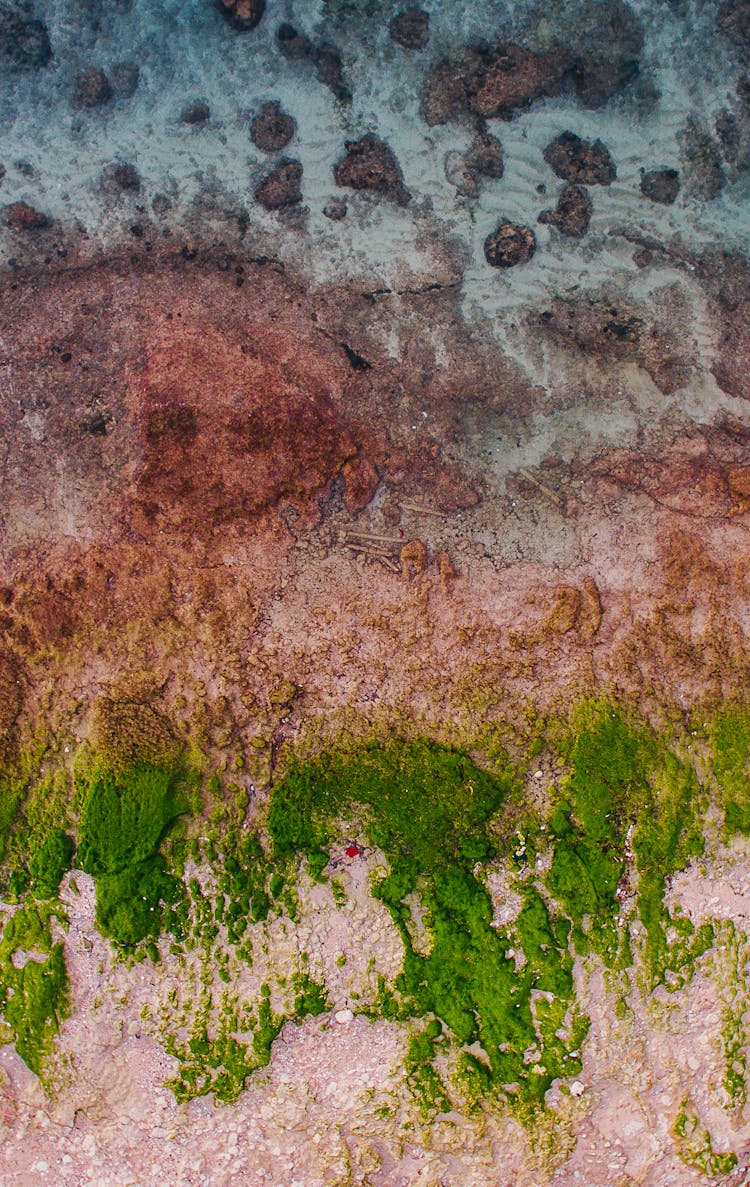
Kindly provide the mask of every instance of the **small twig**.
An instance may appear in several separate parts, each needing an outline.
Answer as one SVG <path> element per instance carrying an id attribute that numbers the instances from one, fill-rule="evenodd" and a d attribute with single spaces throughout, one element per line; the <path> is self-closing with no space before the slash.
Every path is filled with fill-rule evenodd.
<path id="1" fill-rule="evenodd" d="M 557 505 L 560 509 L 564 508 L 565 504 L 564 500 L 551 488 L 539 480 L 528 470 L 524 468 L 520 468 L 518 472 L 522 477 Z"/>
<path id="2" fill-rule="evenodd" d="M 351 529 L 346 529 L 345 534 L 347 538 L 352 537 L 356 539 L 361 539 L 401 545 L 405 542 L 403 539 L 390 536 L 380 535 L 373 533 L 358 531 Z"/>
<path id="3" fill-rule="evenodd" d="M 393 551 L 382 547 L 373 546 L 366 544 L 359 544 L 352 542 L 345 542 L 343 546 L 345 548 L 358 553 L 363 553 L 367 555 L 378 556 L 386 556 L 390 557 Z"/>
<path id="4" fill-rule="evenodd" d="M 403 502 L 399 504 L 401 509 L 417 513 L 431 515 L 442 518 L 448 518 L 447 513 L 419 504 L 408 502 Z"/>
<path id="5" fill-rule="evenodd" d="M 379 551 L 366 546 L 348 543 L 343 546 L 352 551 L 359 556 L 364 556 L 378 561 L 388 569 L 395 573 L 400 573 L 401 569 L 394 561 L 391 555 L 383 551 Z"/>

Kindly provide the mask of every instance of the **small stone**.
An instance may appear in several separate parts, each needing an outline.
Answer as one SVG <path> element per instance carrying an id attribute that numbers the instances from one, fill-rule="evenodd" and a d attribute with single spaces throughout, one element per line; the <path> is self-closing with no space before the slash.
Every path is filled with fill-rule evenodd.
<path id="1" fill-rule="evenodd" d="M 197 99 L 186 105 L 179 116 L 180 122 L 191 125 L 201 125 L 206 123 L 210 117 L 210 107 L 208 102 L 204 99 Z"/>
<path id="2" fill-rule="evenodd" d="M 529 226 L 515 224 L 504 218 L 498 225 L 495 231 L 488 235 L 484 244 L 484 252 L 486 260 L 492 267 L 509 268 L 521 263 L 528 262 L 534 255 L 536 248 L 536 236 Z"/>
<path id="3" fill-rule="evenodd" d="M 114 98 L 111 84 L 104 71 L 99 68 L 92 68 L 77 74 L 74 85 L 74 97 L 77 104 L 84 107 L 92 108 L 105 105 Z"/>
<path id="4" fill-rule="evenodd" d="M 475 174 L 494 179 L 502 179 L 504 172 L 504 165 L 502 145 L 498 138 L 485 130 L 481 130 L 475 137 L 466 158 L 468 168 Z"/>
<path id="5" fill-rule="evenodd" d="M 359 190 L 364 189 L 380 194 L 402 206 L 407 205 L 411 200 L 411 195 L 405 187 L 400 167 L 394 154 L 388 144 L 370 132 L 357 141 L 346 141 L 346 155 L 337 162 L 333 169 L 335 184 Z"/>
<path id="6" fill-rule="evenodd" d="M 122 191 L 138 192 L 141 187 L 141 178 L 135 166 L 127 162 L 117 162 L 105 168 L 102 173 L 100 182 L 102 190 L 106 193 L 115 194 Z"/>
<path id="7" fill-rule="evenodd" d="M 6 206 L 3 211 L 3 221 L 10 229 L 22 231 L 43 229 L 49 225 L 49 218 L 44 214 L 25 202 L 19 201 Z"/>
<path id="8" fill-rule="evenodd" d="M 239 31 L 247 31 L 256 27 L 260 22 L 265 12 L 266 0 L 218 0 L 218 6 L 219 10 L 231 26 Z"/>
<path id="9" fill-rule="evenodd" d="M 332 198 L 323 209 L 323 213 L 325 217 L 332 221 L 341 221 L 347 216 L 348 208 L 346 201 L 340 198 Z"/>
<path id="10" fill-rule="evenodd" d="M 297 125 L 293 117 L 282 110 L 281 105 L 278 101 L 272 101 L 264 104 L 251 124 L 250 133 L 251 140 L 255 146 L 266 152 L 275 152 L 281 150 L 288 144 L 295 134 Z"/>
<path id="11" fill-rule="evenodd" d="M 391 21 L 389 27 L 390 36 L 393 41 L 405 48 L 415 50 L 424 48 L 429 40 L 429 14 L 418 6 L 413 6 L 398 13 Z"/>
<path id="12" fill-rule="evenodd" d="M 349 1023 L 353 1020 L 354 1016 L 353 1012 L 349 1009 L 341 1009 L 336 1012 L 334 1016 L 335 1022 L 340 1025 L 344 1025 Z"/>
<path id="13" fill-rule="evenodd" d="M 275 210 L 298 204 L 302 198 L 301 183 L 303 168 L 300 162 L 295 160 L 283 160 L 258 186 L 255 191 L 255 198 L 266 210 Z"/>
<path id="14" fill-rule="evenodd" d="M 680 191 L 680 184 L 679 173 L 676 169 L 664 168 L 643 173 L 640 185 L 641 193 L 650 200 L 656 203 L 670 205 L 674 203 Z"/>
<path id="15" fill-rule="evenodd" d="M 601 140 L 587 141 L 569 131 L 565 131 L 549 144 L 543 154 L 545 160 L 559 178 L 585 185 L 599 184 L 608 186 L 616 177 L 616 169 L 608 150 Z"/>
<path id="16" fill-rule="evenodd" d="M 454 186 L 458 194 L 467 198 L 478 198 L 479 188 L 475 173 L 470 167 L 466 156 L 462 153 L 455 150 L 451 150 L 446 153 L 444 161 L 444 173 L 447 181 Z"/>
<path id="17" fill-rule="evenodd" d="M 576 1080 L 571 1083 L 570 1089 L 571 1095 L 575 1097 L 581 1097 L 585 1091 L 585 1086 L 580 1080 Z"/>
<path id="18" fill-rule="evenodd" d="M 313 47 L 309 38 L 298 32 L 290 23 L 283 23 L 278 29 L 276 34 L 278 47 L 283 56 L 290 60 L 301 60 L 311 57 L 313 52 Z"/>
<path id="19" fill-rule="evenodd" d="M 126 61 L 113 65 L 110 70 L 110 77 L 111 85 L 115 95 L 119 98 L 131 98 L 138 89 L 140 78 L 139 68 L 135 63 Z"/>
<path id="20" fill-rule="evenodd" d="M 561 192 L 556 208 L 543 211 L 540 215 L 538 221 L 543 224 L 555 225 L 560 233 L 568 237 L 582 238 L 588 230 L 593 209 L 593 205 L 587 190 L 578 185 L 568 183 Z"/>

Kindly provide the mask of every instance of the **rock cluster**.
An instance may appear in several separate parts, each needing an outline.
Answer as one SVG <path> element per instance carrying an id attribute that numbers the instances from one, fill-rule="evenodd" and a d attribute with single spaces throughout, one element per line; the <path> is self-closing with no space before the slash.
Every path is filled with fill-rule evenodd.
<path id="1" fill-rule="evenodd" d="M 405 185 L 400 167 L 394 154 L 388 144 L 370 132 L 357 141 L 345 142 L 346 154 L 333 166 L 334 179 L 337 185 L 360 190 L 368 190 L 381 195 L 403 207 L 411 201 L 411 195 Z"/>
<path id="2" fill-rule="evenodd" d="M 339 101 L 347 103 L 351 101 L 351 92 L 346 81 L 340 52 L 336 46 L 327 42 L 315 45 L 311 40 L 288 23 L 284 23 L 277 29 L 277 42 L 280 53 L 289 60 L 307 61 L 314 66 L 318 80 L 330 89 Z"/>
<path id="3" fill-rule="evenodd" d="M 640 188 L 643 195 L 653 202 L 666 205 L 670 205 L 674 203 L 680 191 L 679 171 L 671 168 L 644 171 L 641 179 Z"/>
<path id="4" fill-rule="evenodd" d="M 52 50 L 48 30 L 44 23 L 18 10 L 21 6 L 2 2 L 0 6 L 0 57 L 13 66 L 21 68 L 37 68 L 46 66 L 52 58 Z"/>
<path id="5" fill-rule="evenodd" d="M 442 124 L 468 111 L 487 118 L 500 116 L 506 118 L 539 98 L 559 94 L 572 61 L 559 53 L 537 53 L 512 43 L 502 43 L 490 49 L 470 50 L 456 60 L 441 60 L 429 73 L 422 93 L 421 114 L 429 125 Z"/>

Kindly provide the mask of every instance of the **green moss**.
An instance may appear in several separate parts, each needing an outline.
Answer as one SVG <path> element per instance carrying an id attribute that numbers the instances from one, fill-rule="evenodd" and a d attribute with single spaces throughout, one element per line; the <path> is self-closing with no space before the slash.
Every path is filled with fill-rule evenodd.
<path id="1" fill-rule="evenodd" d="M 727 832 L 731 834 L 738 831 L 750 835 L 750 709 L 743 706 L 730 706 L 717 713 L 710 727 L 709 736 L 712 750 L 713 768 L 718 786 L 721 805 L 724 811 Z"/>
<path id="2" fill-rule="evenodd" d="M 70 867 L 75 849 L 75 845 L 71 836 L 60 828 L 53 828 L 44 838 L 38 849 L 32 853 L 29 863 L 30 873 L 33 883 L 33 891 L 36 896 L 43 898 L 51 898 L 56 896 L 63 875 Z"/>
<path id="3" fill-rule="evenodd" d="M 697 1113 L 689 1101 L 684 1099 L 673 1127 L 678 1155 L 685 1164 L 700 1170 L 703 1174 L 711 1176 L 729 1174 L 737 1164 L 737 1156 L 733 1152 L 717 1153 L 713 1149 L 710 1133 L 701 1122 Z"/>
<path id="4" fill-rule="evenodd" d="M 6 1022 L 12 1029 L 17 1051 L 33 1072 L 42 1077 L 61 1021 L 67 1013 L 69 1005 L 68 982 L 62 943 L 53 944 L 50 923 L 53 914 L 64 919 L 64 911 L 52 904 L 30 904 L 14 912 L 6 921 L 0 944 L 0 1005 Z"/>

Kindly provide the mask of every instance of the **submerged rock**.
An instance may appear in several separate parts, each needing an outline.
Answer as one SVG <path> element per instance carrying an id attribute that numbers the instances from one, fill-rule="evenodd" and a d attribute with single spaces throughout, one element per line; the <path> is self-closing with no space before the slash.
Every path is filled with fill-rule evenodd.
<path id="1" fill-rule="evenodd" d="M 588 231 L 593 210 L 593 205 L 587 190 L 577 184 L 567 183 L 560 194 L 556 208 L 543 211 L 537 220 L 541 223 L 556 226 L 560 233 L 568 237 L 581 238 Z"/>
<path id="2" fill-rule="evenodd" d="M 24 201 L 19 201 L 4 207 L 2 216 L 4 224 L 14 230 L 23 231 L 43 229 L 48 226 L 50 221 L 47 215 L 39 211 Z"/>
<path id="3" fill-rule="evenodd" d="M 297 125 L 293 117 L 282 110 L 281 105 L 278 101 L 272 101 L 264 104 L 251 124 L 250 137 L 255 146 L 266 152 L 275 152 L 280 150 L 288 144 L 295 134 Z"/>
<path id="4" fill-rule="evenodd" d="M 91 68 L 81 72 L 76 76 L 74 84 L 74 99 L 77 104 L 84 107 L 91 108 L 105 105 L 113 99 L 114 93 L 110 82 L 104 71 L 100 68 Z"/>
<path id="5" fill-rule="evenodd" d="M 544 159 L 556 175 L 564 180 L 584 185 L 591 185 L 595 184 L 608 185 L 616 178 L 616 168 L 608 150 L 601 140 L 587 141 L 569 131 L 565 131 L 552 141 L 543 152 Z"/>
<path id="6" fill-rule="evenodd" d="M 632 82 L 639 74 L 641 53 L 644 41 L 644 30 L 640 19 L 623 0 L 584 0 L 583 4 L 571 8 L 571 22 L 570 33 L 580 50 L 570 75 L 571 83 L 579 101 L 589 108 L 600 107 Z"/>
<path id="7" fill-rule="evenodd" d="M 703 125 L 691 117 L 682 133 L 678 136 L 681 152 L 681 156 L 688 182 L 688 189 L 691 196 L 707 201 L 713 200 L 720 194 L 726 182 L 719 145 Z"/>
<path id="8" fill-rule="evenodd" d="M 346 154 L 335 165 L 333 171 L 336 184 L 359 190 L 364 189 L 380 194 L 402 206 L 408 205 L 412 196 L 405 186 L 401 169 L 393 152 L 387 144 L 376 135 L 369 133 L 357 141 L 345 142 Z"/>
<path id="9" fill-rule="evenodd" d="M 0 58 L 19 68 L 37 68 L 46 66 L 52 58 L 52 50 L 47 26 L 40 20 L 18 11 L 16 5 L 1 3 L 0 8 Z"/>
<path id="10" fill-rule="evenodd" d="M 679 173 L 676 169 L 665 168 L 644 172 L 641 179 L 640 188 L 644 196 L 656 203 L 670 205 L 674 203 L 680 191 L 680 184 Z"/>
<path id="11" fill-rule="evenodd" d="M 117 162 L 104 169 L 101 176 L 101 187 L 104 192 L 110 194 L 116 194 L 122 191 L 138 192 L 141 187 L 141 179 L 137 169 L 133 164 L 126 162 Z"/>
<path id="12" fill-rule="evenodd" d="M 750 4 L 745 0 L 723 0 L 719 7 L 718 14 L 718 24 L 722 31 L 733 41 L 743 49 L 750 49 Z"/>
<path id="13" fill-rule="evenodd" d="M 510 220 L 502 219 L 493 233 L 487 236 L 484 245 L 485 258 L 492 267 L 507 268 L 529 261 L 536 251 L 536 238 L 533 230 L 529 226 L 513 224 Z"/>
<path id="14" fill-rule="evenodd" d="M 337 99 L 347 103 L 351 101 L 351 91 L 346 82 L 341 55 L 336 45 L 327 42 L 316 45 L 306 35 L 299 33 L 290 23 L 284 23 L 277 29 L 277 42 L 280 53 L 289 60 L 307 61 L 314 65 L 318 80 L 332 90 Z"/>
<path id="15" fill-rule="evenodd" d="M 330 220 L 336 222 L 344 219 L 348 211 L 347 203 L 342 198 L 333 198 L 327 203 L 323 209 L 324 216 Z"/>
<path id="16" fill-rule="evenodd" d="M 429 40 L 429 13 L 415 5 L 396 14 L 391 21 L 389 27 L 390 36 L 393 41 L 405 48 L 415 50 L 424 48 Z"/>
<path id="17" fill-rule="evenodd" d="M 231 26 L 239 31 L 247 31 L 256 27 L 260 22 L 264 14 L 266 5 L 265 0 L 216 0 L 219 10 Z"/>
<path id="18" fill-rule="evenodd" d="M 504 163 L 502 145 L 498 138 L 485 130 L 481 130 L 475 137 L 469 150 L 466 160 L 469 170 L 474 174 L 493 179 L 499 179 L 503 177 L 504 171 Z"/>
<path id="19" fill-rule="evenodd" d="M 283 160 L 258 186 L 255 191 L 255 199 L 268 210 L 276 210 L 300 203 L 302 198 L 301 181 L 304 169 L 298 160 Z"/>
<path id="20" fill-rule="evenodd" d="M 140 72 L 138 66 L 132 62 L 120 62 L 111 67 L 110 74 L 111 85 L 114 93 L 118 98 L 131 98 L 135 93 L 140 83 Z"/>
<path id="21" fill-rule="evenodd" d="M 183 108 L 179 118 L 180 122 L 191 125 L 201 125 L 206 123 L 210 118 L 210 105 L 205 99 L 199 99 L 190 103 Z"/>

